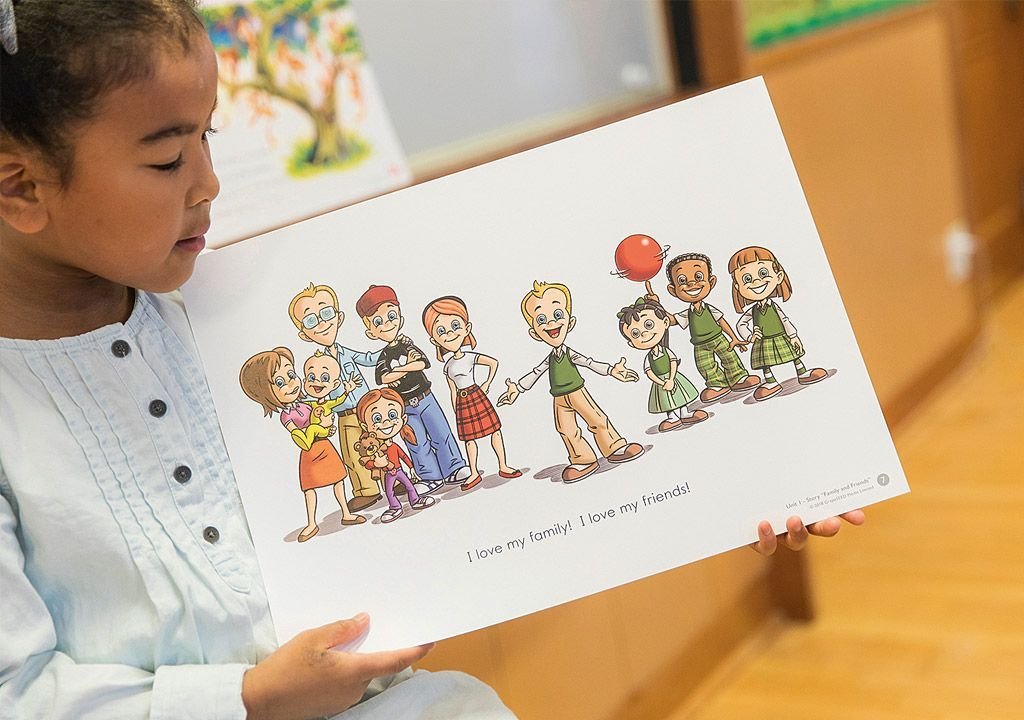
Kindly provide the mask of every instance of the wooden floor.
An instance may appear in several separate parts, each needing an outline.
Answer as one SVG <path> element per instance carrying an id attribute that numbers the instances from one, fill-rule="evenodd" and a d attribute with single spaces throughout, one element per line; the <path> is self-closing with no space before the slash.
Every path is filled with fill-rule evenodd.
<path id="1" fill-rule="evenodd" d="M 670 720 L 802 719 L 859 720 L 1006 720 L 1024 717 L 1024 282 L 1019 282 L 1000 299 L 973 357 L 895 430 L 896 441 L 913 493 L 869 509 L 865 528 L 846 528 L 835 540 L 818 540 L 810 552 L 817 617 L 811 624 L 782 626 L 773 636 L 761 638 L 692 703 L 670 714 Z"/>

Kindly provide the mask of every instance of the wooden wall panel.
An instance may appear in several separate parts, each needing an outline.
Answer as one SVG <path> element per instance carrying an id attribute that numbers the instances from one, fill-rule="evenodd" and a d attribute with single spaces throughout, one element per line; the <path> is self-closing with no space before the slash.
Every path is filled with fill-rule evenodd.
<path id="1" fill-rule="evenodd" d="M 922 393 L 946 357 L 965 344 L 975 331 L 976 311 L 969 283 L 948 277 L 944 243 L 947 230 L 957 222 L 966 222 L 951 55 L 946 28 L 940 11 L 927 6 L 889 24 L 876 24 L 871 33 L 857 33 L 852 41 L 815 46 L 814 52 L 754 55 L 748 64 L 749 75 L 763 74 L 877 392 L 884 405 L 905 404 L 905 393 Z"/>

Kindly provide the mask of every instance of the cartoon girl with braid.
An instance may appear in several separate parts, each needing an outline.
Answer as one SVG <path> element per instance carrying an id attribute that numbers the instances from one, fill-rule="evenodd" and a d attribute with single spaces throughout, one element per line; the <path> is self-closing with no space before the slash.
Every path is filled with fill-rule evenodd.
<path id="1" fill-rule="evenodd" d="M 728 269 L 733 281 L 732 292 L 735 310 L 743 314 L 737 324 L 737 332 L 746 341 L 751 341 L 751 367 L 762 372 L 766 381 L 754 390 L 754 398 L 759 401 L 768 399 L 782 390 L 771 368 L 793 362 L 800 385 L 815 383 L 827 378 L 827 372 L 821 368 L 807 369 L 801 360 L 805 350 L 794 326 L 773 298 L 780 298 L 783 303 L 791 297 L 792 289 L 789 277 L 778 260 L 771 251 L 763 247 L 751 246 L 737 251 L 730 259 Z"/>

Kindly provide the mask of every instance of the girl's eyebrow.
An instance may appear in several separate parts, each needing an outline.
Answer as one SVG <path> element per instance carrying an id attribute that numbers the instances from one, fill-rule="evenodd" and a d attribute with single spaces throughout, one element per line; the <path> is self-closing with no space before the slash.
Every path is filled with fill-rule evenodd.
<path id="1" fill-rule="evenodd" d="M 142 138 L 139 142 L 141 144 L 152 144 L 170 137 L 177 137 L 189 135 L 195 133 L 199 126 L 191 122 L 191 124 L 181 124 L 171 125 L 161 129 Z M 208 119 L 208 124 L 217 106 L 217 100 L 215 97 Z"/>

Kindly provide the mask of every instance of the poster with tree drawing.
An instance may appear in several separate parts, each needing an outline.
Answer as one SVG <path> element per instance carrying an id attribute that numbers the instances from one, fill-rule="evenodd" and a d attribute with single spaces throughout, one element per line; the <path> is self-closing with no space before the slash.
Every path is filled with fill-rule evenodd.
<path id="1" fill-rule="evenodd" d="M 201 12 L 218 58 L 220 87 L 214 125 L 218 132 L 213 147 L 223 187 L 218 201 L 211 244 L 216 247 L 405 185 L 411 178 L 367 59 L 355 16 L 348 0 L 250 0 L 246 2 L 206 1 Z M 256 199 L 269 194 L 276 199 L 272 204 Z"/>

